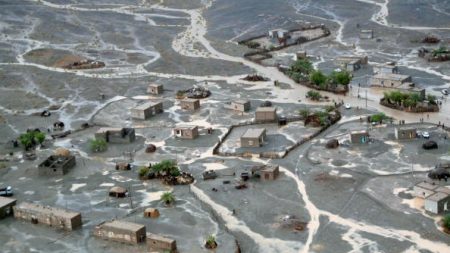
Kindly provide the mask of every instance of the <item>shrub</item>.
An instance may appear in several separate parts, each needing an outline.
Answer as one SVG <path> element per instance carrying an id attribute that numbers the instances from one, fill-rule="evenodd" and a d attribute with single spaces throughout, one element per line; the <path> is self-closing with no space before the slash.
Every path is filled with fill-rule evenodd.
<path id="1" fill-rule="evenodd" d="M 37 145 L 38 144 L 42 144 L 45 140 L 45 133 L 40 132 L 41 131 L 34 131 L 29 131 L 19 136 L 19 141 L 24 147 L 27 150 Z"/>
<path id="2" fill-rule="evenodd" d="M 321 99 L 322 97 L 320 93 L 316 91 L 312 90 L 311 90 L 309 91 L 308 91 L 306 96 L 312 100 L 316 100 L 317 101 Z"/>
<path id="3" fill-rule="evenodd" d="M 323 88 L 322 86 L 326 83 L 327 79 L 327 77 L 319 70 L 315 70 L 317 71 L 313 71 L 310 75 L 309 78 L 312 83 Z"/>
<path id="4" fill-rule="evenodd" d="M 309 116 L 310 112 L 308 109 L 303 109 L 299 111 L 299 113 L 304 119 Z"/>
<path id="5" fill-rule="evenodd" d="M 151 168 L 155 173 L 166 173 L 171 175 L 172 176 L 178 176 L 180 175 L 180 171 L 175 161 L 169 160 L 164 160 L 160 162 L 153 165 Z"/>
<path id="6" fill-rule="evenodd" d="M 312 63 L 307 59 L 300 59 L 291 65 L 290 70 L 290 71 L 299 73 L 303 74 L 308 75 L 314 70 Z"/>
<path id="7" fill-rule="evenodd" d="M 150 168 L 143 166 L 141 168 L 140 166 L 138 173 L 140 177 L 144 177 L 145 176 L 149 173 L 150 169 Z"/>
<path id="8" fill-rule="evenodd" d="M 164 192 L 161 196 L 160 200 L 163 202 L 165 203 L 163 204 L 169 205 L 173 204 L 175 201 L 175 195 L 174 197 L 173 193 L 169 192 Z"/>
<path id="9" fill-rule="evenodd" d="M 349 84 L 352 78 L 350 73 L 346 71 L 334 71 L 330 74 L 329 78 L 330 82 L 334 84 L 347 85 Z"/>
<path id="10" fill-rule="evenodd" d="M 90 142 L 90 148 L 92 152 L 102 152 L 106 150 L 107 148 L 107 142 L 104 140 L 100 140 L 92 139 Z"/>
<path id="11" fill-rule="evenodd" d="M 442 218 L 443 223 L 443 227 L 449 230 L 450 230 L 450 214 L 446 214 L 448 215 L 445 215 L 443 219 Z"/>
<path id="12" fill-rule="evenodd" d="M 370 121 L 373 122 L 378 122 L 382 123 L 384 119 L 385 120 L 389 118 L 390 117 L 388 117 L 383 113 L 379 113 L 375 114 L 371 116 L 370 117 Z"/>

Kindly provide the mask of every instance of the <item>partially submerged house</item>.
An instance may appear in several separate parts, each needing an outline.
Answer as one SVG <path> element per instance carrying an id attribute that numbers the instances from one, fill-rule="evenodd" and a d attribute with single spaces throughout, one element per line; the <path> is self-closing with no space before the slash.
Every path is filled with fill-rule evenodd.
<path id="1" fill-rule="evenodd" d="M 304 50 L 296 52 L 295 57 L 295 59 L 296 61 L 302 59 L 306 59 L 307 57 L 307 52 Z"/>
<path id="2" fill-rule="evenodd" d="M 60 208 L 45 206 L 38 204 L 23 202 L 13 207 L 14 217 L 17 219 L 24 220 L 30 222 L 34 224 L 44 224 L 53 227 L 70 231 L 82 226 L 82 218 L 80 213 Z"/>
<path id="3" fill-rule="evenodd" d="M 196 99 L 186 98 L 180 101 L 180 107 L 185 110 L 196 110 L 200 108 L 200 100 Z"/>
<path id="4" fill-rule="evenodd" d="M 274 107 L 258 107 L 255 113 L 255 122 L 262 123 L 275 122 L 277 121 L 277 117 L 276 108 Z"/>
<path id="5" fill-rule="evenodd" d="M 374 35 L 373 30 L 367 29 L 361 29 L 359 35 L 360 39 L 373 39 Z"/>
<path id="6" fill-rule="evenodd" d="M 235 100 L 237 101 L 232 101 L 230 105 L 227 108 L 240 112 L 246 112 L 250 110 L 251 106 L 251 105 L 250 101 L 246 100 Z"/>
<path id="7" fill-rule="evenodd" d="M 178 126 L 173 129 L 174 136 L 177 138 L 188 139 L 193 139 L 197 138 L 199 134 L 198 131 L 198 127 L 196 126 L 190 126 L 184 125 L 186 126 Z"/>
<path id="8" fill-rule="evenodd" d="M 245 133 L 241 136 L 240 141 L 240 143 L 241 147 L 258 147 L 262 146 L 266 137 L 266 129 L 264 128 L 250 128 L 252 129 L 247 129 Z"/>
<path id="9" fill-rule="evenodd" d="M 147 93 L 155 95 L 159 95 L 159 94 L 163 93 L 163 91 L 164 89 L 162 84 L 150 84 L 147 89 Z"/>
<path id="10" fill-rule="evenodd" d="M 147 240 L 146 238 L 148 250 L 150 252 L 166 252 L 173 253 L 177 252 L 177 248 L 176 241 L 173 239 L 159 235 L 148 233 L 147 234 Z"/>
<path id="11" fill-rule="evenodd" d="M 3 197 L 0 196 L 0 219 L 5 218 L 5 217 L 13 214 L 13 206 L 17 205 L 16 204 L 16 199 L 11 198 Z"/>
<path id="12" fill-rule="evenodd" d="M 103 140 L 109 143 L 116 143 L 120 144 L 125 143 L 129 143 L 134 142 L 136 138 L 135 133 L 135 129 L 133 128 L 100 128 L 95 134 L 95 139 L 98 140 Z"/>
<path id="13" fill-rule="evenodd" d="M 335 64 L 341 68 L 341 69 L 346 70 L 351 72 L 360 69 L 363 65 L 367 65 L 368 63 L 368 57 L 366 56 L 341 56 L 336 59 Z"/>
<path id="14" fill-rule="evenodd" d="M 144 211 L 144 217 L 152 218 L 156 218 L 160 216 L 160 213 L 158 209 L 154 208 L 146 208 Z"/>
<path id="15" fill-rule="evenodd" d="M 274 39 L 283 39 L 288 37 L 289 35 L 289 31 L 285 29 L 278 28 L 278 29 L 269 30 L 268 34 L 269 38 Z"/>
<path id="16" fill-rule="evenodd" d="M 373 87 L 377 87 L 396 90 L 406 92 L 419 94 L 420 98 L 425 100 L 425 89 L 416 87 L 412 80 L 411 76 L 399 74 L 384 73 L 380 73 L 373 76 L 370 80 L 370 85 Z"/>
<path id="17" fill-rule="evenodd" d="M 123 198 L 127 196 L 128 194 L 128 193 L 127 189 L 122 187 L 117 186 L 113 186 L 109 191 L 109 194 L 107 194 L 111 197 L 119 198 Z"/>
<path id="18" fill-rule="evenodd" d="M 115 241 L 130 244 L 138 244 L 146 241 L 146 227 L 143 225 L 135 223 L 124 221 L 114 220 L 109 222 L 104 222 L 98 225 L 94 229 L 94 236 L 107 240 Z"/>
<path id="19" fill-rule="evenodd" d="M 417 130 L 414 128 L 404 128 L 396 127 L 395 130 L 394 135 L 395 133 L 395 138 L 398 140 L 415 139 L 417 136 Z"/>
<path id="20" fill-rule="evenodd" d="M 38 165 L 38 174 L 41 176 L 62 176 L 66 174 L 69 170 L 73 168 L 76 164 L 75 156 L 71 155 L 66 156 L 56 155 L 52 155 L 45 160 L 45 161 Z"/>
<path id="21" fill-rule="evenodd" d="M 142 104 L 135 107 L 131 109 L 131 117 L 136 119 L 145 120 L 155 115 L 163 112 L 163 103 L 161 102 L 148 102 L 143 104 Z"/>
<path id="22" fill-rule="evenodd" d="M 260 176 L 261 180 L 266 181 L 275 180 L 279 175 L 279 166 L 277 165 L 271 164 L 267 164 L 260 172 Z"/>
<path id="23" fill-rule="evenodd" d="M 356 144 L 364 144 L 368 142 L 369 140 L 369 135 L 367 131 L 365 130 L 362 130 L 358 131 L 352 131 L 350 134 L 350 139 L 351 143 Z"/>
<path id="24" fill-rule="evenodd" d="M 448 211 L 450 207 L 450 195 L 447 193 L 441 192 L 437 192 L 431 195 L 426 198 L 425 197 L 424 208 L 425 210 L 434 214 L 439 214 L 443 212 Z"/>
<path id="25" fill-rule="evenodd" d="M 375 74 L 397 74 L 399 73 L 398 68 L 395 63 L 396 62 L 389 62 L 384 64 L 378 65 L 373 67 L 374 73 Z"/>

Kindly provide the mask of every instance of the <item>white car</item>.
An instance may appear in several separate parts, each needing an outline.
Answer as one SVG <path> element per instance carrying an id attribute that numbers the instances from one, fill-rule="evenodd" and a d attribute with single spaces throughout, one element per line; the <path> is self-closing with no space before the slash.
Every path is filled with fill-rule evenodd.
<path id="1" fill-rule="evenodd" d="M 422 136 L 425 138 L 430 138 L 430 136 L 429 132 L 425 132 L 427 131 L 423 132 L 422 131 Z"/>
<path id="2" fill-rule="evenodd" d="M 446 89 L 444 89 L 441 91 L 443 95 L 448 95 L 448 90 Z"/>
<path id="3" fill-rule="evenodd" d="M 347 109 L 351 109 L 351 105 L 347 103 L 346 105 L 345 103 L 345 108 Z"/>

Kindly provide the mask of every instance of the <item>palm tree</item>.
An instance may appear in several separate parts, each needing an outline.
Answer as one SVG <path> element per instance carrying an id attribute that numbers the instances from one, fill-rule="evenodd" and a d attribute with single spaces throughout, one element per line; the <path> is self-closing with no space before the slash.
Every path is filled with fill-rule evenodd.
<path id="1" fill-rule="evenodd" d="M 172 205 L 175 201 L 175 199 L 174 195 L 170 192 L 164 192 L 161 196 L 160 200 L 163 202 L 164 202 L 164 204 L 168 206 Z"/>

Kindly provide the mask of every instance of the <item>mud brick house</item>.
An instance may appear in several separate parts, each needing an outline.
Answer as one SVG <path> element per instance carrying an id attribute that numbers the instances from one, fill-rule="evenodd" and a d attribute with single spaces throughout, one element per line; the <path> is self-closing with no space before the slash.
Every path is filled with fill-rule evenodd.
<path id="1" fill-rule="evenodd" d="M 131 117 L 135 119 L 145 120 L 155 115 L 163 112 L 163 103 L 161 102 L 148 102 L 141 105 L 139 105 L 131 109 Z"/>
<path id="2" fill-rule="evenodd" d="M 117 186 L 115 186 L 110 189 L 108 194 L 110 197 L 123 198 L 127 196 L 128 194 L 128 193 L 127 189 Z"/>
<path id="3" fill-rule="evenodd" d="M 188 139 L 193 139 L 197 138 L 199 134 L 198 131 L 198 127 L 196 126 L 179 126 L 173 129 L 174 136 L 177 138 Z"/>
<path id="4" fill-rule="evenodd" d="M 395 128 L 395 133 L 394 131 L 395 137 L 395 138 L 399 140 L 414 139 L 417 137 L 417 130 L 414 128 Z"/>
<path id="5" fill-rule="evenodd" d="M 230 106 L 229 108 L 236 111 L 241 112 L 246 112 L 250 110 L 251 106 L 251 105 L 250 101 L 246 100 L 235 100 L 237 101 L 232 101 Z"/>
<path id="6" fill-rule="evenodd" d="M 241 147 L 258 147 L 262 146 L 264 141 L 266 137 L 266 129 L 262 128 L 254 128 L 250 129 L 249 129 L 241 136 L 240 141 Z"/>
<path id="7" fill-rule="evenodd" d="M 449 193 L 443 192 L 439 192 L 439 191 L 425 198 L 424 207 L 425 210 L 434 214 L 439 214 L 443 212 L 448 211 L 450 208 L 450 197 Z"/>
<path id="8" fill-rule="evenodd" d="M 373 39 L 374 35 L 373 30 L 365 29 L 364 30 L 360 30 L 359 38 L 360 37 L 362 39 Z"/>
<path id="9" fill-rule="evenodd" d="M 146 208 L 144 211 L 144 217 L 152 218 L 156 218 L 160 216 L 160 213 L 158 209 L 154 208 Z"/>
<path id="10" fill-rule="evenodd" d="M 118 143 L 116 144 L 129 143 L 134 142 L 136 138 L 135 133 L 135 129 L 133 128 L 100 128 L 95 134 L 95 139 L 98 140 L 103 140 L 109 143 Z"/>
<path id="11" fill-rule="evenodd" d="M 52 155 L 45 160 L 45 161 L 38 165 L 38 174 L 41 176 L 62 176 L 66 174 L 72 168 L 76 165 L 76 163 L 75 156 L 71 155 L 67 156 L 56 155 Z"/>
<path id="12" fill-rule="evenodd" d="M 32 203 L 23 202 L 13 207 L 14 216 L 16 219 L 23 220 L 30 222 L 34 224 L 44 224 L 53 227 L 70 231 L 82 226 L 82 218 L 80 213 L 67 210 L 59 208 L 41 205 Z"/>
<path id="13" fill-rule="evenodd" d="M 435 193 L 435 188 L 436 190 L 439 186 L 433 183 L 424 182 L 420 182 L 413 187 L 414 195 L 415 196 L 419 198 L 426 198 L 429 196 L 430 196 Z"/>
<path id="14" fill-rule="evenodd" d="M 0 219 L 13 214 L 13 206 L 17 205 L 16 204 L 16 199 L 3 197 L 0 196 Z"/>
<path id="15" fill-rule="evenodd" d="M 364 65 L 368 64 L 368 57 L 366 56 L 341 56 L 336 59 L 335 64 L 339 66 L 341 68 L 348 71 L 355 71 L 359 69 Z"/>
<path id="16" fill-rule="evenodd" d="M 98 225 L 94 229 L 94 236 L 104 239 L 129 244 L 138 244 L 146 241 L 146 227 L 143 225 L 125 221 L 114 220 L 109 222 L 104 222 Z"/>
<path id="17" fill-rule="evenodd" d="M 255 122 L 261 123 L 268 122 L 275 122 L 277 121 L 277 117 L 276 108 L 272 107 L 258 107 L 255 113 Z"/>
<path id="18" fill-rule="evenodd" d="M 269 31 L 268 34 L 269 38 L 279 39 L 283 39 L 289 37 L 289 33 L 290 34 L 288 30 L 277 28 L 279 29 L 274 29 Z"/>
<path id="19" fill-rule="evenodd" d="M 156 95 L 162 94 L 164 89 L 162 84 L 150 84 L 147 89 L 147 93 L 151 94 Z"/>
<path id="20" fill-rule="evenodd" d="M 352 131 L 350 134 L 350 139 L 351 143 L 356 144 L 364 144 L 368 142 L 369 140 L 369 135 L 367 131 L 366 130 L 363 130 L 359 131 Z"/>
<path id="21" fill-rule="evenodd" d="M 398 74 L 399 72 L 398 68 L 395 64 L 395 62 L 391 62 L 380 65 L 376 66 L 375 65 L 373 69 L 375 74 Z"/>
<path id="22" fill-rule="evenodd" d="M 274 165 L 268 164 L 270 165 L 266 165 L 260 172 L 260 176 L 261 180 L 266 181 L 275 180 L 279 175 L 279 167 L 278 165 Z"/>
<path id="23" fill-rule="evenodd" d="M 197 99 L 186 98 L 180 101 L 180 107 L 185 110 L 196 110 L 200 108 L 200 101 Z"/>
<path id="24" fill-rule="evenodd" d="M 147 234 L 147 240 L 146 238 L 148 250 L 150 252 L 166 252 L 173 253 L 177 252 L 177 248 L 176 241 L 172 239 L 159 235 L 148 233 Z"/>

